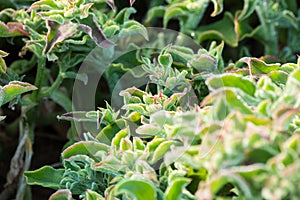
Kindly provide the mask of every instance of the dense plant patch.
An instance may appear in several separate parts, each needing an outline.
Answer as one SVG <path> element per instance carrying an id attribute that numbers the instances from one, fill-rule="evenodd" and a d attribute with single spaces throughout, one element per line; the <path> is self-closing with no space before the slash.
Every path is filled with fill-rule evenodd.
<path id="1" fill-rule="evenodd" d="M 0 120 L 1 156 L 4 162 L 1 177 L 3 188 L 0 199 L 33 199 L 38 198 L 30 188 L 35 185 L 53 189 L 48 199 L 150 199 L 296 199 L 300 197 L 299 175 L 300 165 L 300 58 L 296 58 L 300 50 L 300 23 L 298 2 L 294 0 L 246 0 L 237 2 L 233 0 L 175 0 L 131 1 L 95 0 L 60 0 L 16 1 L 10 0 L 0 5 Z M 33 147 L 39 134 L 49 138 L 49 144 L 63 140 L 64 146 L 57 147 L 61 153 L 60 162 L 39 165 L 38 169 L 31 167 L 34 155 L 40 152 Z M 54 157 L 49 150 L 43 157 Z M 6 154 L 11 147 L 15 153 Z M 94 82 L 92 74 L 100 79 Z M 6 141 L 14 141 L 9 146 Z"/>

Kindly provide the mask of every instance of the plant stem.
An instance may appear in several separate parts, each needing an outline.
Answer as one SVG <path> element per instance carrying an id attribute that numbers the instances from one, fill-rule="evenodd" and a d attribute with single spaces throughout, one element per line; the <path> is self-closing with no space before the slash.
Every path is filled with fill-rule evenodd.
<path id="1" fill-rule="evenodd" d="M 41 97 L 48 96 L 50 96 L 52 92 L 54 92 L 61 84 L 64 78 L 65 72 L 65 71 L 61 65 L 59 65 L 59 72 L 56 79 L 51 86 L 52 87 L 49 87 L 45 92 L 44 90 L 41 94 Z"/>
<path id="2" fill-rule="evenodd" d="M 43 81 L 44 76 L 44 72 L 46 63 L 46 58 L 39 58 L 38 61 L 37 72 L 35 82 L 34 84 L 38 89 L 32 93 L 32 99 L 34 102 L 38 102 L 39 100 L 39 95 L 41 90 L 41 86 Z"/>

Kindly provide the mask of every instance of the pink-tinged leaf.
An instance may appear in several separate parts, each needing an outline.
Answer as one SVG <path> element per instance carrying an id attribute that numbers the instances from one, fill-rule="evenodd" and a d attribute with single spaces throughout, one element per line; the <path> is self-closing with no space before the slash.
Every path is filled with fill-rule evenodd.
<path id="1" fill-rule="evenodd" d="M 35 86 L 28 83 L 17 81 L 12 81 L 8 83 L 10 84 L 3 86 L 5 87 L 0 87 L 0 106 L 1 106 L 6 103 L 7 103 L 21 94 L 30 91 L 38 89 Z"/>
<path id="2" fill-rule="evenodd" d="M 47 35 L 46 42 L 45 54 L 49 53 L 57 43 L 59 43 L 72 36 L 77 32 L 77 25 L 71 22 L 65 22 L 64 24 L 60 24 L 54 21 L 47 20 L 46 23 L 46 24 L 48 31 Z"/>
<path id="3" fill-rule="evenodd" d="M 70 190 L 66 189 L 62 189 L 60 190 L 59 190 L 52 194 L 49 198 L 49 200 L 72 200 L 72 195 Z"/>
<path id="4" fill-rule="evenodd" d="M 23 24 L 22 24 L 18 22 L 8 22 L 6 25 L 4 22 L 0 21 L 0 38 L 7 37 L 24 36 L 29 35 L 29 33 L 25 30 L 23 28 Z"/>
<path id="5" fill-rule="evenodd" d="M 115 44 L 107 39 L 102 30 L 98 24 L 94 15 L 90 15 L 82 21 L 84 22 L 78 26 L 78 28 L 87 33 L 94 41 L 99 47 L 106 48 L 112 46 L 116 45 Z"/>
<path id="6" fill-rule="evenodd" d="M 115 8 L 114 0 L 108 0 L 106 1 L 109 6 L 114 10 Z"/>
<path id="7" fill-rule="evenodd" d="M 135 0 L 130 0 L 130 6 L 132 6 L 134 4 Z"/>

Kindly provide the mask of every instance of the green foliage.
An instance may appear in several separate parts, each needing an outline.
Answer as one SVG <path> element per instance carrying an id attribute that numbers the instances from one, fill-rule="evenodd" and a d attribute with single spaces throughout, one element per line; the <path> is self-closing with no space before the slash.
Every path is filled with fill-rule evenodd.
<path id="1" fill-rule="evenodd" d="M 16 199 L 30 199 L 28 185 L 37 185 L 57 190 L 48 198 L 70 200 L 74 198 L 91 200 L 144 199 L 180 200 L 213 199 L 297 199 L 300 195 L 299 178 L 300 126 L 300 58 L 294 63 L 299 52 L 299 6 L 296 0 L 246 0 L 238 2 L 231 0 L 165 0 L 144 1 L 84 0 L 53 0 L 23 1 L 10 0 L 0 6 L 0 44 L 4 51 L 0 50 L 0 125 L 5 127 L 3 132 L 19 132 L 19 142 L 12 160 L 3 194 L 12 191 L 16 193 Z M 49 129 L 43 117 L 51 112 L 71 124 L 66 134 L 69 140 L 61 154 L 61 164 L 57 167 L 45 166 L 29 172 L 35 132 Z M 100 94 L 96 98 L 103 106 L 91 111 L 73 111 L 72 93 L 74 80 L 86 85 L 90 82 L 88 74 L 77 70 L 94 48 L 103 56 L 104 61 L 97 59 L 91 66 L 102 76 Z M 178 35 L 174 43 L 168 43 L 170 35 L 161 32 L 155 39 L 153 48 L 140 48 L 137 44 L 127 43 L 131 37 L 139 41 L 138 35 L 150 42 L 151 34 L 145 26 L 160 26 L 179 29 L 180 33 L 189 35 L 195 42 L 208 47 L 197 49 L 188 48 L 182 35 Z M 125 74 L 134 79 L 144 77 L 147 83 L 144 87 L 132 86 L 123 88 L 119 81 Z M 118 89 L 123 102 L 118 109 L 108 103 L 110 99 L 106 95 Z M 140 5 L 150 8 L 146 11 L 139 9 Z M 130 51 L 123 55 L 118 49 Z M 116 55 L 112 63 L 105 63 Z M 18 50 L 22 58 L 17 57 Z M 17 109 L 13 113 L 8 109 Z M 17 48 L 12 48 L 13 43 Z"/>

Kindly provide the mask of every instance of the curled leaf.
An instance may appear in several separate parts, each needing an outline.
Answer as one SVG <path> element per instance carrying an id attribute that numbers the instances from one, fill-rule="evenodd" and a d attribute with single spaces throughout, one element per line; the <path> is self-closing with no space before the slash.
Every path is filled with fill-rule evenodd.
<path id="1" fill-rule="evenodd" d="M 5 73 L 6 72 L 6 68 L 7 68 L 6 64 L 3 58 L 4 57 L 5 57 L 9 54 L 5 52 L 0 50 L 0 73 Z"/>
<path id="2" fill-rule="evenodd" d="M 46 23 L 46 24 L 48 30 L 46 40 L 46 45 L 44 53 L 47 54 L 52 50 L 55 45 L 55 44 L 59 43 L 72 36 L 76 33 L 77 29 L 77 25 L 73 23 L 68 21 L 63 24 L 60 24 L 54 21 L 47 20 Z"/>
<path id="3" fill-rule="evenodd" d="M 213 17 L 219 14 L 223 11 L 223 0 L 212 0 L 212 1 L 214 5 L 214 10 L 212 14 L 210 15 Z"/>
<path id="4" fill-rule="evenodd" d="M 70 158 L 71 156 L 80 155 L 78 154 L 84 155 L 88 155 L 96 160 L 98 160 L 94 157 L 93 156 L 99 151 L 108 151 L 108 146 L 102 143 L 91 141 L 82 141 L 74 144 L 65 149 L 62 153 L 62 158 Z"/>
<path id="5" fill-rule="evenodd" d="M 8 22 L 6 25 L 4 22 L 0 21 L 0 38 L 3 37 L 8 37 L 23 36 L 30 35 L 28 34 L 30 33 L 23 29 L 23 24 L 22 24 L 18 22 Z"/>
<path id="6" fill-rule="evenodd" d="M 183 178 L 179 178 L 174 181 L 173 182 L 167 189 L 166 192 L 166 199 L 169 200 L 178 200 L 182 199 L 182 192 L 184 188 L 190 181 L 189 179 L 185 178 L 181 177 Z"/>
<path id="7" fill-rule="evenodd" d="M 84 22 L 78 26 L 78 28 L 87 33 L 94 41 L 98 46 L 103 48 L 107 48 L 114 45 L 114 43 L 107 39 L 102 30 L 98 24 L 96 20 L 96 19 L 95 15 L 90 15 L 82 21 Z"/>
<path id="8" fill-rule="evenodd" d="M 115 7 L 114 0 L 106 0 L 107 4 L 111 7 L 111 9 L 115 10 Z"/>
<path id="9" fill-rule="evenodd" d="M 0 106 L 1 106 L 6 103 L 7 103 L 21 94 L 30 91 L 35 90 L 38 88 L 28 83 L 17 81 L 12 81 L 8 83 L 10 84 L 3 86 L 5 87 L 0 87 Z"/>
<path id="10" fill-rule="evenodd" d="M 239 15 L 239 17 L 238 15 L 239 20 L 243 20 L 250 16 L 254 11 L 256 6 L 257 6 L 258 0 L 244 0 L 244 6 L 242 11 Z"/>
<path id="11" fill-rule="evenodd" d="M 232 14 L 228 12 L 227 11 L 222 19 L 214 23 L 203 26 L 202 26 L 197 30 L 198 34 L 198 39 L 200 43 L 208 39 L 214 39 L 212 40 L 219 39 L 224 40 L 227 44 L 233 47 L 239 46 L 238 45 L 238 36 L 236 32 L 235 33 L 234 20 Z"/>
<path id="12" fill-rule="evenodd" d="M 280 66 L 280 63 L 268 64 L 261 60 L 257 58 L 246 57 L 239 59 L 239 62 L 244 62 L 248 65 L 249 69 L 252 74 L 266 74 L 270 72 L 275 70 L 279 70 Z"/>

